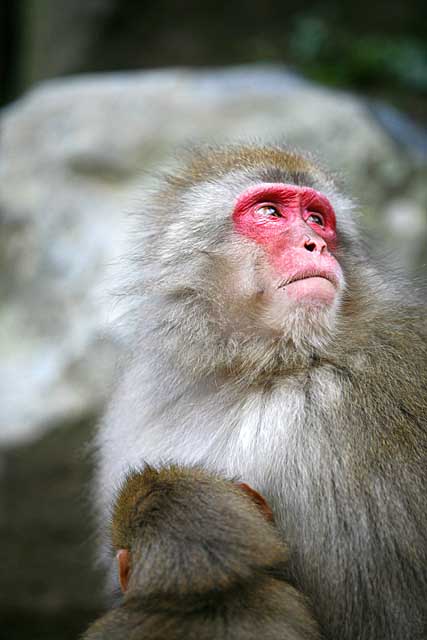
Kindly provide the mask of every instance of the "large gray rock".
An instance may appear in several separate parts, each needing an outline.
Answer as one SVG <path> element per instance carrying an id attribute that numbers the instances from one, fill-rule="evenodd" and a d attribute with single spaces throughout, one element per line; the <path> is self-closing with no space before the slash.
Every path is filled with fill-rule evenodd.
<path id="1" fill-rule="evenodd" d="M 50 426 L 85 418 L 100 409 L 112 377 L 113 365 L 121 340 L 109 321 L 115 310 L 108 292 L 112 289 L 111 267 L 124 251 L 126 211 L 145 206 L 141 189 L 146 178 L 141 173 L 158 168 L 176 146 L 191 140 L 218 141 L 251 138 L 283 140 L 319 155 L 325 164 L 345 177 L 349 190 L 366 209 L 368 222 L 373 228 L 386 229 L 390 245 L 407 265 L 413 268 L 426 249 L 426 166 L 422 147 L 395 140 L 361 99 L 342 93 L 328 91 L 275 68 L 242 68 L 223 71 L 192 71 L 180 70 L 78 77 L 46 83 L 11 106 L 1 117 L 0 178 L 0 442 L 6 444 L 36 436 Z"/>

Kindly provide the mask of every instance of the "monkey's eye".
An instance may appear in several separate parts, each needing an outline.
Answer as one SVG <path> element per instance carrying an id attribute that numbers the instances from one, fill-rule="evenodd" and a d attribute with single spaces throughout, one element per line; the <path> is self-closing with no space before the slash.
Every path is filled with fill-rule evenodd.
<path id="1" fill-rule="evenodd" d="M 262 216 L 269 217 L 274 217 L 278 218 L 282 216 L 278 209 L 275 207 L 271 205 L 263 205 L 256 210 L 256 213 Z"/>
<path id="2" fill-rule="evenodd" d="M 316 213 L 309 213 L 311 214 L 307 217 L 307 221 L 310 222 L 314 223 L 320 226 L 324 226 L 324 222 L 323 218 L 320 214 Z"/>

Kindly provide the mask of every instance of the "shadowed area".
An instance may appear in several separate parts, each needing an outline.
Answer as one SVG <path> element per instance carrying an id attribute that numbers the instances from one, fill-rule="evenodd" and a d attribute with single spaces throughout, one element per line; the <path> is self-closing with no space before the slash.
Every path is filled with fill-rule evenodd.
<path id="1" fill-rule="evenodd" d="M 8 640 L 20 638 L 74 640 L 101 611 L 101 577 L 93 567 L 94 545 L 92 524 L 87 496 L 90 477 L 90 460 L 85 451 L 94 420 L 89 420 L 53 431 L 35 443 L 8 450 L 2 454 L 1 493 L 2 512 L 6 516 L 0 520 L 0 544 L 2 551 L 2 570 L 0 574 L 0 615 Z"/>

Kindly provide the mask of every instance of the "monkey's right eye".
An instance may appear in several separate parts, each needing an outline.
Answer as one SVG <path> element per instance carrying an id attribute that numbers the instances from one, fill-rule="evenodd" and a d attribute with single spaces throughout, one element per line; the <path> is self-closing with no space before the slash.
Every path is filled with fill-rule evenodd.
<path id="1" fill-rule="evenodd" d="M 275 207 L 271 205 L 263 205 L 256 210 L 256 213 L 262 216 L 269 217 L 282 217 L 282 216 L 279 210 Z"/>

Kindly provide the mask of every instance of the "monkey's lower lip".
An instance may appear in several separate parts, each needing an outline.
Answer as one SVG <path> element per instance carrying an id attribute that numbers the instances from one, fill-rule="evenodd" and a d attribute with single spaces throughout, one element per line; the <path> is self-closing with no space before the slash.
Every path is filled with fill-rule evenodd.
<path id="1" fill-rule="evenodd" d="M 336 288 L 337 284 L 335 280 L 324 274 L 311 274 L 309 275 L 301 276 L 297 277 L 285 282 L 278 287 L 281 288 L 285 288 L 290 285 L 294 283 L 308 280 L 317 279 L 315 280 L 321 279 L 325 280 L 330 283 Z"/>
<path id="2" fill-rule="evenodd" d="M 282 286 L 286 292 L 287 296 L 296 302 L 312 304 L 330 304 L 334 301 L 336 294 L 336 284 L 329 278 L 323 275 L 312 275 L 294 279 Z"/>

